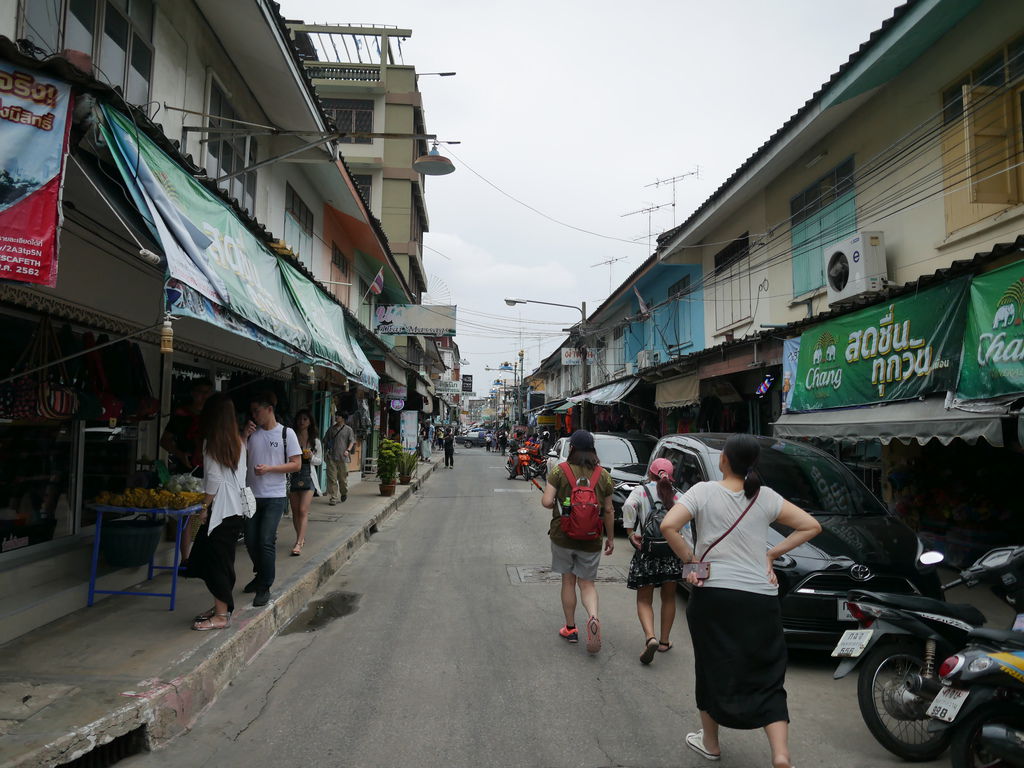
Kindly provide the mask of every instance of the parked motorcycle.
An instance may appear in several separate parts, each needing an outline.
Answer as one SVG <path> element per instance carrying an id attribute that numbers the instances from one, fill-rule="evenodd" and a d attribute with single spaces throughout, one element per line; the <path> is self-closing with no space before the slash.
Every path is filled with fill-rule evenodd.
<path id="1" fill-rule="evenodd" d="M 953 768 L 996 768 L 1002 766 L 1024 766 L 1024 632 L 980 629 L 972 633 L 969 647 L 945 660 L 938 671 L 945 686 L 934 699 L 927 712 L 936 719 L 933 726 L 937 732 L 951 734 L 950 751 Z"/>
<path id="2" fill-rule="evenodd" d="M 842 658 L 833 676 L 841 679 L 859 665 L 858 704 L 866 725 L 878 742 L 891 752 L 908 761 L 934 760 L 949 746 L 949 731 L 930 728 L 928 710 L 943 687 L 935 663 L 965 646 L 971 633 L 985 624 L 985 616 L 970 604 L 951 604 L 927 597 L 853 590 L 848 593 L 847 608 L 860 624 L 860 629 L 845 632 L 831 655 Z M 970 587 L 987 582 L 995 593 L 1013 604 L 1013 595 L 1024 582 L 1024 547 L 1007 547 L 990 551 L 961 573 L 959 578 L 943 586 L 943 591 L 962 584 Z M 921 556 L 923 565 L 934 565 L 941 561 L 941 554 L 930 552 Z"/>
<path id="3" fill-rule="evenodd" d="M 529 482 L 535 478 L 546 478 L 547 468 L 546 463 L 538 449 L 533 449 L 526 447 L 522 447 L 510 454 L 507 465 L 509 479 L 520 477 Z"/>

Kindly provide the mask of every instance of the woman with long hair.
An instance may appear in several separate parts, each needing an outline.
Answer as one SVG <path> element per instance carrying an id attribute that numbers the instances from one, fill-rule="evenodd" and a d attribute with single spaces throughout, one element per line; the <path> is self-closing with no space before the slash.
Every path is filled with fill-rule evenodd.
<path id="1" fill-rule="evenodd" d="M 215 394 L 205 401 L 200 420 L 203 440 L 204 489 L 206 494 L 202 516 L 204 521 L 197 535 L 189 561 L 189 572 L 202 578 L 214 599 L 214 607 L 194 618 L 192 629 L 202 631 L 228 628 L 234 607 L 233 592 L 235 581 L 234 559 L 237 542 L 243 531 L 245 516 L 241 495 L 246 483 L 246 447 L 241 437 L 233 401 L 224 394 Z"/>
<path id="2" fill-rule="evenodd" d="M 552 571 L 561 573 L 561 601 L 566 623 L 559 631 L 559 635 L 570 643 L 578 643 L 579 633 L 575 623 L 577 588 L 587 614 L 587 651 L 594 655 L 601 649 L 601 634 L 598 616 L 598 596 L 595 582 L 602 551 L 601 533 L 605 534 L 604 555 L 612 555 L 614 548 L 614 512 L 612 503 L 613 485 L 610 474 L 600 466 L 593 435 L 585 430 L 577 430 L 570 438 L 570 451 L 566 462 L 553 469 L 548 476 L 541 504 L 553 512 L 549 528 L 552 556 Z M 574 480 L 577 487 L 592 487 L 602 516 L 594 525 L 594 530 L 580 531 L 564 524 L 577 514 L 570 504 Z M 572 536 L 566 528 L 572 529 Z"/>
<path id="3" fill-rule="evenodd" d="M 716 482 L 701 482 L 691 487 L 667 514 L 660 529 L 676 555 L 685 562 L 710 562 L 710 574 L 703 581 L 692 572 L 686 579 L 694 587 L 686 613 L 693 646 L 696 677 L 695 696 L 703 728 L 686 736 L 686 744 L 708 760 L 720 760 L 719 726 L 741 729 L 764 728 L 769 741 L 773 768 L 791 768 L 788 743 L 789 717 L 784 686 L 787 658 L 773 563 L 776 559 L 819 534 L 822 527 L 813 517 L 761 483 L 756 467 L 760 453 L 760 443 L 750 434 L 734 434 L 726 440 L 718 462 L 723 479 Z M 768 547 L 768 529 L 775 522 L 791 533 L 772 547 Z M 692 520 L 697 534 L 694 549 L 679 532 Z"/>
<path id="4" fill-rule="evenodd" d="M 660 509 L 667 512 L 681 497 L 674 489 L 672 482 L 674 467 L 667 458 L 658 458 L 649 466 L 647 483 L 637 484 L 623 505 L 623 525 L 630 541 L 636 550 L 632 558 L 627 579 L 627 587 L 636 591 L 637 613 L 646 640 L 639 660 L 644 664 L 651 664 L 657 652 L 666 652 L 672 648 L 670 635 L 676 614 L 676 584 L 681 578 L 682 563 L 658 533 L 657 539 L 648 540 L 643 534 L 651 518 Z M 660 634 L 655 636 L 653 600 L 656 587 L 660 592 Z"/>
<path id="5" fill-rule="evenodd" d="M 295 432 L 302 450 L 302 462 L 300 470 L 290 475 L 289 496 L 293 523 L 296 534 L 296 542 L 291 552 L 291 556 L 300 556 L 304 544 L 313 493 L 320 494 L 317 468 L 323 463 L 323 451 L 318 431 L 310 411 L 305 408 L 296 413 L 295 422 Z"/>

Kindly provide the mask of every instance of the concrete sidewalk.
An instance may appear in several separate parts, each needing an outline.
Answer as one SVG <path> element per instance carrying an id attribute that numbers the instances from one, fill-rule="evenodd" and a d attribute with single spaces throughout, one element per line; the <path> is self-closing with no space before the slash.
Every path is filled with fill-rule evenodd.
<path id="1" fill-rule="evenodd" d="M 437 462 L 421 463 L 412 486 L 398 486 L 394 497 L 380 497 L 375 480 L 354 485 L 345 504 L 329 506 L 323 497 L 314 500 L 302 556 L 288 556 L 295 537 L 291 517 L 283 518 L 278 536 L 277 576 L 270 605 L 255 609 L 240 588 L 251 578 L 251 563 L 241 544 L 236 555 L 236 607 L 229 630 L 198 632 L 190 630 L 191 618 L 213 603 L 202 581 L 179 579 L 176 611 L 168 611 L 168 600 L 114 595 L 0 646 L 0 766 L 48 766 L 64 764 L 142 726 L 149 746 L 155 746 L 184 731 L 217 695 L 306 604 L 318 589 L 432 473 Z M 170 576 L 166 573 L 138 586 L 140 591 L 168 592 Z"/>

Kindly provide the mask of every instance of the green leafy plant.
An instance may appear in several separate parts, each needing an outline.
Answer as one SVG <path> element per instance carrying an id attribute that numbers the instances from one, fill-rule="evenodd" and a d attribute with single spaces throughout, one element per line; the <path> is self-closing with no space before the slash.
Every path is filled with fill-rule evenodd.
<path id="1" fill-rule="evenodd" d="M 405 452 L 402 446 L 399 442 L 384 438 L 381 442 L 378 452 L 377 471 L 381 484 L 387 485 L 394 484 L 398 470 L 398 464 L 401 457 Z"/>
<path id="2" fill-rule="evenodd" d="M 398 460 L 398 471 L 400 476 L 405 477 L 411 477 L 415 472 L 418 462 L 418 455 L 414 452 L 404 451 Z"/>

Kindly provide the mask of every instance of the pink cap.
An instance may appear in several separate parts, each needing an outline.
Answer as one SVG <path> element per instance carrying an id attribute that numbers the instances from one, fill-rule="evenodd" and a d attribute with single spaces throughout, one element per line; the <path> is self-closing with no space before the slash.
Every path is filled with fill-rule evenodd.
<path id="1" fill-rule="evenodd" d="M 663 477 L 671 478 L 674 468 L 672 464 L 668 459 L 662 458 L 658 458 L 649 466 L 649 475 L 656 477 Z"/>

